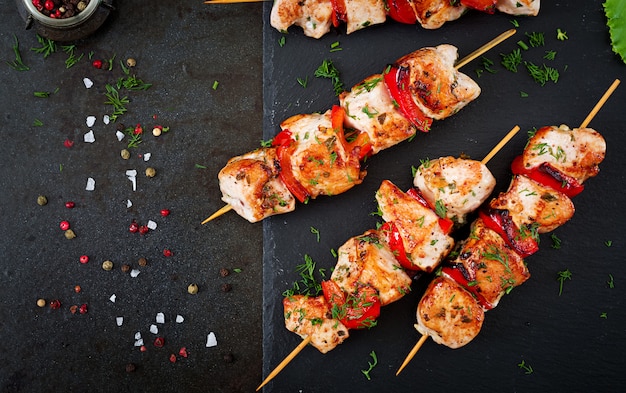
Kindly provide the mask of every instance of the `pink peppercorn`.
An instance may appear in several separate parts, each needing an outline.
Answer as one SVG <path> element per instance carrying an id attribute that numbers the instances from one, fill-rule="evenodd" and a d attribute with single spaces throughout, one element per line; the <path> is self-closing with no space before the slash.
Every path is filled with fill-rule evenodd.
<path id="1" fill-rule="evenodd" d="M 96 69 L 101 69 L 103 65 L 103 64 L 102 60 L 94 60 L 92 63 L 93 67 L 98 68 Z"/>
<path id="2" fill-rule="evenodd" d="M 89 262 L 89 257 L 87 255 L 84 255 L 80 256 L 79 260 L 81 264 L 85 264 Z"/>
<path id="3" fill-rule="evenodd" d="M 74 142 L 68 139 L 67 138 L 64 142 L 64 146 L 67 148 L 71 148 L 74 144 Z"/>
<path id="4" fill-rule="evenodd" d="M 169 249 L 164 249 L 163 251 L 163 255 L 166 257 L 171 257 L 173 254 L 171 250 Z"/>
<path id="5" fill-rule="evenodd" d="M 52 300 L 50 303 L 50 308 L 53 309 L 59 309 L 61 306 L 61 304 L 59 300 Z"/>
<path id="6" fill-rule="evenodd" d="M 80 314 L 86 314 L 87 312 L 87 304 L 82 304 L 79 309 Z"/>
<path id="7" fill-rule="evenodd" d="M 176 360 L 176 356 L 175 354 L 171 354 L 169 358 L 169 359 L 171 363 L 175 363 L 177 359 Z"/>
<path id="8" fill-rule="evenodd" d="M 168 209 L 162 209 L 160 212 L 161 216 L 165 217 L 169 215 L 170 214 L 170 210 Z"/>
<path id="9" fill-rule="evenodd" d="M 139 231 L 139 227 L 137 223 L 134 221 L 130 223 L 129 230 L 131 233 L 135 233 Z"/>
<path id="10" fill-rule="evenodd" d="M 75 203 L 73 201 L 69 201 L 65 203 L 65 207 L 69 209 L 71 209 L 75 207 Z"/>
<path id="11" fill-rule="evenodd" d="M 69 222 L 64 220 L 64 221 L 61 222 L 60 225 L 59 224 L 61 230 L 66 231 L 69 229 L 70 229 L 70 224 Z"/>
<path id="12" fill-rule="evenodd" d="M 187 353 L 186 347 L 181 347 L 179 351 L 179 355 L 185 358 L 187 358 L 188 354 Z"/>
<path id="13" fill-rule="evenodd" d="M 141 225 L 139 228 L 139 233 L 143 235 L 147 234 L 149 232 L 149 228 L 145 225 Z"/>
<path id="14" fill-rule="evenodd" d="M 157 337 L 154 342 L 154 346 L 159 348 L 164 346 L 164 338 L 160 337 Z"/>

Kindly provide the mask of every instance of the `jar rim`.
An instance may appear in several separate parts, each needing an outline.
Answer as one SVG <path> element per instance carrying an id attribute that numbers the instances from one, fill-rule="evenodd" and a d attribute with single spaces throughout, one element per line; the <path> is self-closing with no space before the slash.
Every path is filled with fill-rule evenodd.
<path id="1" fill-rule="evenodd" d="M 70 28 L 81 24 L 90 18 L 98 8 L 102 0 L 90 0 L 85 9 L 74 16 L 67 18 L 58 19 L 47 16 L 42 13 L 32 4 L 32 0 L 22 0 L 27 11 L 35 20 L 46 26 L 56 28 Z"/>

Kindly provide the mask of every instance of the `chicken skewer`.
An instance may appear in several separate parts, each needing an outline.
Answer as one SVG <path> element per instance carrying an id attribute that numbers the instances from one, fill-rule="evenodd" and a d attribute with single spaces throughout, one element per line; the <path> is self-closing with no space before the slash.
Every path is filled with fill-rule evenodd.
<path id="1" fill-rule="evenodd" d="M 389 181 L 384 181 L 376 195 L 386 224 L 378 231 L 371 230 L 346 242 L 338 251 L 339 259 L 330 280 L 322 283 L 325 297 L 309 298 L 301 295 L 285 298 L 284 302 L 287 328 L 303 336 L 303 340 L 265 379 L 257 391 L 271 380 L 305 347 L 310 343 L 323 353 L 329 351 L 348 337 L 348 328 L 360 328 L 374 322 L 379 307 L 397 300 L 410 290 L 411 279 L 397 263 L 408 269 L 430 271 L 438 264 L 452 246 L 453 240 L 446 234 L 452 229 L 437 221 L 438 215 L 417 201 L 414 196 L 402 192 Z M 486 199 L 495 185 L 495 180 L 484 165 L 520 130 L 516 125 L 481 162 L 444 157 L 422 165 L 415 177 L 421 188 L 425 201 L 433 206 L 440 202 L 445 209 L 445 220 L 462 223 L 468 213 L 472 211 Z M 357 299 L 360 308 L 365 302 L 366 311 L 352 318 L 349 311 L 339 320 L 345 300 L 345 293 L 349 293 L 348 299 Z M 379 300 L 362 293 L 356 296 L 350 295 L 354 288 L 360 288 L 364 286 L 374 289 Z M 442 181 L 455 190 L 444 195 L 434 195 L 435 190 L 441 190 Z M 456 210 L 445 208 L 460 200 L 469 200 L 473 197 L 477 203 L 459 203 Z M 393 243 L 394 234 L 409 241 L 400 245 Z M 323 303 L 333 303 L 333 318 L 328 317 L 328 305 Z"/>
<path id="2" fill-rule="evenodd" d="M 582 182 L 598 173 L 598 164 L 604 159 L 605 141 L 596 131 L 586 128 L 621 81 L 615 80 L 582 123 L 579 129 L 569 130 L 566 126 L 556 127 L 545 127 L 537 131 L 524 150 L 524 154 L 516 159 L 512 167 L 516 174 L 508 190 L 490 202 L 487 212 L 482 212 L 472 227 L 472 238 L 467 240 L 459 250 L 460 254 L 442 269 L 442 276 L 435 279 L 427 289 L 418 307 L 416 328 L 422 335 L 405 359 L 395 375 L 402 371 L 430 336 L 438 343 L 454 348 L 467 344 L 477 335 L 481 327 L 484 311 L 494 308 L 503 294 L 528 279 L 530 275 L 521 259 L 539 250 L 531 236 L 530 241 L 512 239 L 505 231 L 493 231 L 490 213 L 497 211 L 506 211 L 512 225 L 518 228 L 517 233 L 522 229 L 534 232 L 532 236 L 551 231 L 568 221 L 575 209 L 569 198 L 582 191 Z M 429 317 L 429 311 L 442 305 L 437 299 L 447 299 L 448 306 L 466 305 L 462 309 L 472 311 L 455 313 L 447 311 L 438 318 Z M 547 168 L 553 168 L 558 178 L 556 182 L 527 168 Z M 487 268 L 488 259 L 497 260 L 497 270 Z M 508 245 L 517 241 L 532 245 L 527 247 L 520 244 Z M 502 285 L 499 289 L 489 284 L 495 282 Z M 451 298 L 455 298 L 455 304 L 451 304 Z"/>
<path id="3" fill-rule="evenodd" d="M 540 5 L 540 0 L 463 0 L 457 1 L 441 0 L 275 0 L 270 15 L 270 25 L 281 32 L 285 32 L 293 25 L 300 26 L 307 37 L 320 38 L 329 32 L 332 27 L 338 28 L 344 22 L 346 26 L 346 33 L 350 34 L 366 27 L 386 22 L 388 17 L 397 22 L 407 24 L 414 24 L 419 23 L 424 29 L 437 29 L 447 22 L 456 20 L 466 13 L 470 9 L 492 14 L 496 11 L 512 15 L 525 16 L 535 16 L 539 13 Z M 216 4 L 254 2 L 265 0 L 207 0 L 204 4 Z"/>
<path id="4" fill-rule="evenodd" d="M 319 194 L 333 195 L 344 191 L 359 183 L 365 174 L 355 156 L 362 158 L 394 145 L 413 136 L 417 129 L 428 130 L 432 118 L 439 119 L 452 115 L 480 94 L 480 88 L 466 75 L 459 73 L 458 69 L 513 35 L 516 31 L 512 29 L 501 34 L 469 55 L 453 66 L 457 50 L 450 45 L 441 45 L 435 48 L 424 48 L 402 58 L 384 74 L 373 75 L 340 96 L 340 104 L 345 113 L 343 120 L 332 111 L 322 114 L 296 115 L 281 123 L 282 132 L 273 139 L 273 148 L 261 148 L 230 160 L 218 176 L 226 205 L 201 223 L 205 224 L 232 209 L 252 223 L 271 215 L 285 213 L 295 209 L 295 198 L 302 202 Z M 355 129 L 356 139 L 348 144 L 337 139 L 337 128 L 343 129 L 344 124 L 348 127 Z M 409 89 L 397 88 L 390 95 L 389 86 L 408 86 L 411 81 L 419 81 L 420 91 L 413 92 Z M 421 72 L 438 74 L 435 82 L 421 77 Z M 320 141 L 326 141 L 327 152 L 323 151 Z M 437 94 L 428 94 L 429 83 Z M 440 86 L 450 86 L 449 91 Z"/>

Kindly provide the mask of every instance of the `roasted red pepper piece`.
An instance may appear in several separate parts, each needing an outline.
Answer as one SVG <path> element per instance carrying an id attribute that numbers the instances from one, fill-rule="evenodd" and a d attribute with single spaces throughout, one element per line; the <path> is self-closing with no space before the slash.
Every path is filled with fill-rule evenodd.
<path id="1" fill-rule="evenodd" d="M 410 275 L 416 271 L 421 270 L 418 266 L 413 264 L 413 263 L 407 254 L 405 249 L 402 237 L 396 225 L 392 222 L 387 222 L 379 229 L 385 233 L 388 245 L 397 260 L 403 268 L 409 271 Z"/>
<path id="2" fill-rule="evenodd" d="M 400 23 L 409 24 L 414 24 L 418 21 L 414 10 L 409 0 L 386 0 L 387 9 L 387 13 L 389 17 L 396 21 Z"/>
<path id="3" fill-rule="evenodd" d="M 491 310 L 494 306 L 486 300 L 479 291 L 476 290 L 475 283 L 468 280 L 462 269 L 455 266 L 443 266 L 442 269 L 442 273 L 448 276 L 460 285 L 469 291 L 476 299 L 483 309 L 487 310 Z"/>
<path id="4" fill-rule="evenodd" d="M 429 208 L 436 212 L 436 209 L 428 203 L 428 202 L 417 188 L 413 187 L 407 191 L 407 195 L 409 195 L 415 199 L 421 204 L 425 207 Z M 453 221 L 445 217 L 439 217 L 439 225 L 442 230 L 445 234 L 449 234 L 452 230 L 454 225 Z"/>
<path id="5" fill-rule="evenodd" d="M 464 6 L 480 11 L 485 12 L 489 14 L 494 14 L 496 8 L 497 0 L 461 0 L 460 3 Z"/>
<path id="6" fill-rule="evenodd" d="M 523 160 L 522 156 L 518 156 L 513 161 L 511 167 L 513 173 L 524 175 L 537 182 L 543 185 L 551 188 L 566 195 L 571 198 L 581 193 L 584 189 L 584 185 L 580 184 L 576 179 L 563 173 L 548 163 L 543 163 L 537 167 L 527 168 L 523 165 Z"/>
<path id="7" fill-rule="evenodd" d="M 292 134 L 288 129 L 284 129 L 286 130 L 283 130 L 273 138 L 272 142 L 272 146 L 277 147 L 283 145 L 290 144 L 292 141 Z"/>
<path id="8" fill-rule="evenodd" d="M 355 139 L 350 142 L 346 139 L 344 128 L 345 111 L 342 106 L 334 105 L 331 110 L 331 124 L 334 131 L 337 135 L 348 155 L 353 156 L 355 153 L 359 161 L 371 155 L 373 147 L 369 141 L 369 136 L 363 132 L 359 132 Z"/>
<path id="9" fill-rule="evenodd" d="M 371 286 L 366 284 L 362 284 L 357 287 L 355 292 L 348 294 L 343 292 L 336 282 L 328 280 L 321 283 L 322 288 L 325 300 L 331 305 L 334 318 L 338 319 L 349 329 L 357 329 L 371 327 L 380 314 L 381 303 L 376 289 Z"/>
<path id="10" fill-rule="evenodd" d="M 386 73 L 384 73 L 384 81 L 392 98 L 398 105 L 403 115 L 417 127 L 417 129 L 423 132 L 428 132 L 432 124 L 432 118 L 427 117 L 416 104 L 409 89 L 410 82 L 408 69 L 404 67 L 399 67 L 395 65 L 391 65 Z"/>
<path id="11" fill-rule="evenodd" d="M 296 147 L 293 141 L 291 132 L 287 129 L 280 132 L 272 141 L 272 145 L 275 146 L 280 165 L 280 169 L 279 176 L 288 189 L 299 202 L 303 203 L 307 202 L 310 194 L 295 177 L 291 169 L 291 155 Z"/>
<path id="12" fill-rule="evenodd" d="M 479 210 L 479 216 L 488 228 L 498 233 L 512 249 L 516 251 L 522 258 L 528 257 L 538 251 L 539 247 L 536 239 L 527 233 L 523 233 L 512 220 L 509 214 L 508 210 L 487 208 Z"/>
<path id="13" fill-rule="evenodd" d="M 332 18 L 332 23 L 334 27 L 338 27 L 341 22 L 347 22 L 347 15 L 346 8 L 344 0 L 330 0 L 333 11 L 331 18 Z"/>

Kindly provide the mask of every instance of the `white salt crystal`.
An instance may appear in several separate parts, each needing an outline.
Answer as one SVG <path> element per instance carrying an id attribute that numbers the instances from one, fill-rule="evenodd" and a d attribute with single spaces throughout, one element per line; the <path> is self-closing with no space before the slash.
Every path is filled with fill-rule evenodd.
<path id="1" fill-rule="evenodd" d="M 144 345 L 143 339 L 139 339 L 135 341 L 134 346 L 139 347 Z"/>
<path id="2" fill-rule="evenodd" d="M 92 130 L 89 131 L 89 132 L 84 135 L 84 142 L 88 143 L 92 143 L 96 141 L 95 136 Z"/>
<path id="3" fill-rule="evenodd" d="M 152 230 L 155 230 L 157 227 L 157 223 L 151 220 L 149 220 L 147 224 L 147 227 Z"/>
<path id="4" fill-rule="evenodd" d="M 132 269 L 130 273 L 130 275 L 132 278 L 136 278 L 140 273 L 141 272 L 137 269 Z"/>
<path id="5" fill-rule="evenodd" d="M 126 175 L 131 182 L 132 184 L 133 191 L 136 191 L 136 179 L 137 171 L 135 170 L 127 170 L 126 173 Z"/>
<path id="6" fill-rule="evenodd" d="M 129 198 L 127 201 L 126 207 L 127 205 L 127 208 L 133 207 L 131 206 L 133 205 L 131 200 Z"/>
<path id="7" fill-rule="evenodd" d="M 89 177 L 87 181 L 86 190 L 89 191 L 93 191 L 95 188 L 95 181 L 93 178 Z"/>
<path id="8" fill-rule="evenodd" d="M 151 153 L 146 153 L 143 155 L 144 161 L 149 161 L 149 160 L 151 157 Z"/>
<path id="9" fill-rule="evenodd" d="M 176 321 L 177 323 L 181 323 L 185 320 L 184 319 L 181 315 L 177 315 L 176 317 Z"/>
<path id="10" fill-rule="evenodd" d="M 86 123 L 87 127 L 91 127 L 95 124 L 96 118 L 95 116 L 88 116 L 86 119 Z"/>
<path id="11" fill-rule="evenodd" d="M 207 337 L 207 340 L 206 347 L 212 347 L 217 346 L 217 342 L 215 334 L 212 332 L 210 332 Z"/>
<path id="12" fill-rule="evenodd" d="M 125 135 L 123 132 L 119 131 L 116 132 L 116 136 L 118 140 L 118 141 L 122 141 L 124 139 Z"/>
<path id="13" fill-rule="evenodd" d="M 103 122 L 106 126 L 107 125 L 110 123 L 110 119 L 109 115 L 105 114 L 103 117 Z"/>
<path id="14" fill-rule="evenodd" d="M 116 317 L 116 323 L 118 327 L 121 326 L 122 326 L 123 322 L 123 317 Z"/>
<path id="15" fill-rule="evenodd" d="M 109 300 L 114 303 L 115 303 L 116 299 L 116 295 L 114 294 L 110 296 Z"/>
<path id="16" fill-rule="evenodd" d="M 165 318 L 164 314 L 160 312 L 161 313 L 157 313 L 156 318 L 156 323 L 164 324 L 163 323 L 165 322 Z"/>
<path id="17" fill-rule="evenodd" d="M 83 78 L 83 80 L 84 84 L 87 89 L 91 88 L 93 86 L 93 82 L 88 78 Z"/>
<path id="18" fill-rule="evenodd" d="M 134 337 L 135 339 L 136 340 L 142 339 L 140 338 L 142 337 L 140 332 L 136 332 Z"/>
<path id="19" fill-rule="evenodd" d="M 156 325 L 152 324 L 150 327 L 150 332 L 154 334 L 158 334 L 158 327 Z"/>

